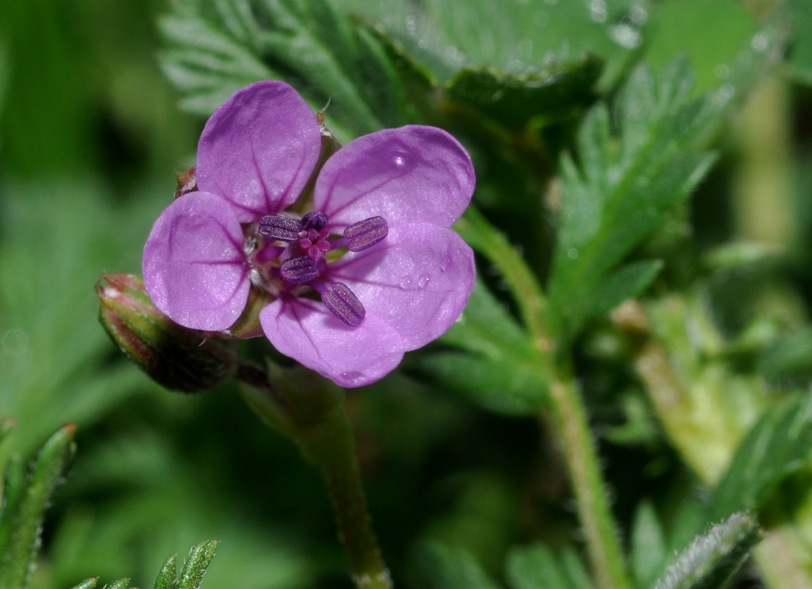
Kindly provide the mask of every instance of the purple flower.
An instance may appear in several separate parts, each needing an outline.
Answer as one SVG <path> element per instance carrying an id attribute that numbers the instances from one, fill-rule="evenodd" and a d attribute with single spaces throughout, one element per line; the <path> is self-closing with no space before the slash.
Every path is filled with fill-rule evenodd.
<path id="1" fill-rule="evenodd" d="M 317 174 L 310 205 L 308 182 L 316 169 L 322 145 L 322 128 L 308 105 L 288 84 L 265 80 L 236 92 L 209 118 L 199 141 L 196 166 L 197 191 L 179 196 L 158 218 L 145 245 L 143 267 L 146 289 L 157 307 L 180 325 L 207 331 L 227 331 L 243 314 L 252 290 L 268 301 L 258 316 L 263 331 L 276 349 L 343 386 L 354 387 L 377 381 L 397 366 L 405 352 L 418 348 L 443 334 L 459 316 L 472 290 L 475 271 L 472 250 L 450 227 L 469 204 L 476 178 L 468 154 L 452 136 L 435 127 L 413 126 L 384 130 L 355 139 L 332 155 Z"/>

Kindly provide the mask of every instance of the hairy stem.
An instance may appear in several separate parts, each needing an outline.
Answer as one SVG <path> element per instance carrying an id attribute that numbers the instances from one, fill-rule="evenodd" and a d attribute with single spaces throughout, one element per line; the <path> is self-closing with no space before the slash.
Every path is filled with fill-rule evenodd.
<path id="1" fill-rule="evenodd" d="M 573 375 L 567 363 L 567 354 L 556 353 L 554 340 L 547 326 L 547 301 L 535 276 L 517 251 L 475 208 L 471 207 L 455 226 L 468 243 L 498 267 L 517 303 L 521 317 L 538 355 L 539 369 L 549 380 L 554 426 L 561 445 L 577 504 L 578 515 L 584 532 L 589 556 L 597 586 L 603 589 L 629 589 L 631 585 L 598 462 L 596 450 L 589 428 L 586 411 Z M 545 406 L 541 418 L 546 420 L 549 411 Z"/>
<path id="2" fill-rule="evenodd" d="M 522 321 L 530 334 L 536 349 L 546 356 L 554 347 L 545 324 L 545 316 L 547 309 L 547 302 L 536 278 L 518 253 L 502 234 L 497 231 L 477 209 L 471 206 L 463 217 L 456 222 L 455 228 L 470 245 L 485 256 L 498 267 L 518 306 Z"/>
<path id="3" fill-rule="evenodd" d="M 271 380 L 266 372 L 256 366 L 245 364 L 238 369 L 237 378 L 246 385 L 240 388 L 249 406 L 270 426 L 295 442 L 306 460 L 316 467 L 325 480 L 335 514 L 339 535 L 347 555 L 354 584 L 359 589 L 391 589 L 392 583 L 373 531 L 356 457 L 352 429 L 344 410 L 344 395 L 342 390 L 315 374 L 302 370 L 292 374 L 272 369 Z"/>
<path id="4" fill-rule="evenodd" d="M 322 470 L 322 474 L 326 480 L 335 513 L 340 536 L 346 550 L 354 583 L 360 589 L 389 589 L 393 586 L 390 577 L 389 572 L 383 560 L 372 526 L 356 461 L 353 454 L 350 464 L 330 471 Z"/>
<path id="5" fill-rule="evenodd" d="M 554 411 L 556 429 L 561 442 L 576 500 L 578 514 L 584 534 L 596 584 L 600 589 L 627 589 L 631 587 L 624 559 L 597 457 L 594 442 L 591 435 L 584 406 L 574 379 L 568 371 L 557 371 L 550 384 L 550 393 Z"/>

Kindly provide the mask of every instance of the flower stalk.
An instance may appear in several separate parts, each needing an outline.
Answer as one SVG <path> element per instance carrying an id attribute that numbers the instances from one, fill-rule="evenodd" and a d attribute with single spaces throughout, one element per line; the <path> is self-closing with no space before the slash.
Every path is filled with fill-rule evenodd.
<path id="1" fill-rule="evenodd" d="M 357 589 L 390 589 L 392 584 L 372 527 L 354 448 L 354 437 L 344 409 L 344 391 L 332 383 L 309 371 L 299 368 L 285 369 L 269 364 L 268 373 L 253 365 L 241 364 L 236 377 L 242 383 L 241 391 L 246 401 L 264 422 L 296 443 L 305 459 L 320 472 L 326 483 L 335 515 L 340 538 L 345 548 L 353 581 Z"/>

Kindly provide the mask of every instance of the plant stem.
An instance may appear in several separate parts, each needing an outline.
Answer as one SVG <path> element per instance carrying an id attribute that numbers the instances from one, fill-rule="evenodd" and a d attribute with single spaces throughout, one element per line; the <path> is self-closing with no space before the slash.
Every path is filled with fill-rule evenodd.
<path id="1" fill-rule="evenodd" d="M 240 389 L 249 406 L 270 426 L 295 442 L 306 460 L 316 467 L 325 480 L 335 514 L 339 535 L 347 555 L 354 584 L 359 589 L 392 589 L 392 583 L 373 531 L 356 457 L 352 429 L 344 410 L 344 392 L 336 386 L 311 372 L 301 369 L 291 373 L 271 367 L 273 387 L 265 371 L 248 364 L 239 367 L 236 378 L 246 384 Z"/>
<path id="2" fill-rule="evenodd" d="M 572 376 L 568 370 L 555 372 L 550 384 L 550 394 L 554 412 L 557 433 L 560 437 L 576 501 L 578 514 L 584 534 L 596 584 L 600 589 L 627 589 L 631 587 L 600 469 L 594 443 L 589 428 L 585 410 L 579 392 Z"/>
<path id="3" fill-rule="evenodd" d="M 455 228 L 467 242 L 499 268 L 518 305 L 522 321 L 530 334 L 535 348 L 546 357 L 554 348 L 554 344 L 548 333 L 545 323 L 545 316 L 547 309 L 546 299 L 535 277 L 519 254 L 503 235 L 497 231 L 475 207 L 470 206 L 464 216 L 455 223 Z"/>
<path id="4" fill-rule="evenodd" d="M 360 589 L 391 589 L 392 584 L 388 570 L 383 560 L 371 523 L 356 461 L 354 455 L 351 458 L 352 464 L 347 464 L 345 468 L 337 469 L 333 473 L 322 469 L 322 474 L 326 480 L 336 517 L 340 537 L 346 550 L 354 583 Z"/>
<path id="5" fill-rule="evenodd" d="M 583 529 L 593 573 L 598 587 L 602 589 L 629 589 L 631 585 L 624 562 L 623 554 L 611 512 L 584 406 L 574 377 L 568 364 L 568 355 L 559 353 L 557 359 L 554 340 L 547 327 L 547 301 L 535 276 L 513 246 L 475 208 L 471 206 L 455 227 L 470 244 L 499 268 L 518 305 L 521 317 L 537 353 L 539 369 L 549 380 L 550 395 L 556 432 L 559 437 L 576 501 L 579 518 Z M 549 412 L 545 407 L 540 418 L 547 419 Z"/>

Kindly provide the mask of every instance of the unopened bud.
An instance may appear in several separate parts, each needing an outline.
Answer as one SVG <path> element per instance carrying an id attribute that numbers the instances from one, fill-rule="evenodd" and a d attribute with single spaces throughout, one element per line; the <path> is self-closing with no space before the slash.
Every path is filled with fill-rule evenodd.
<path id="1" fill-rule="evenodd" d="M 110 337 L 126 356 L 141 368 L 154 380 L 166 388 L 186 392 L 198 392 L 213 388 L 233 377 L 237 369 L 236 341 L 210 337 L 204 332 L 185 328 L 173 322 L 154 306 L 145 291 L 142 277 L 130 274 L 105 274 L 95 288 L 100 299 L 100 321 Z"/>

